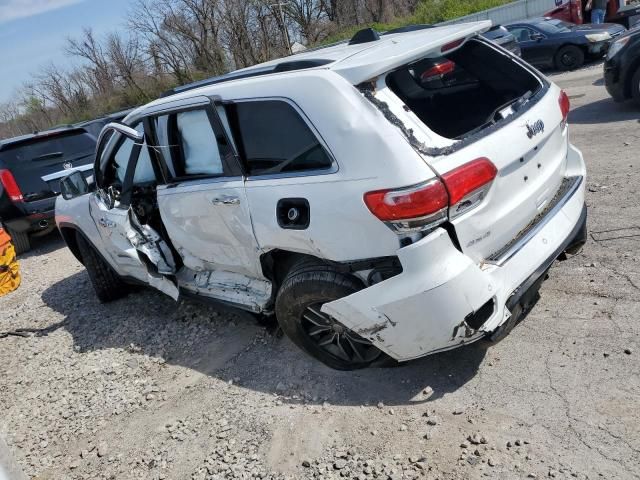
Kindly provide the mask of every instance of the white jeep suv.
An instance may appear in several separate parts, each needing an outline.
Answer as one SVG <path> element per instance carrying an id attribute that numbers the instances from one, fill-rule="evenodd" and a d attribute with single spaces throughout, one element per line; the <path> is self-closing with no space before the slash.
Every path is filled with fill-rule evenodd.
<path id="1" fill-rule="evenodd" d="M 230 304 L 256 313 L 275 314 L 283 331 L 303 350 L 333 368 L 354 369 L 392 359 L 404 361 L 463 345 L 485 336 L 503 337 L 537 300 L 537 290 L 552 263 L 567 252 L 575 253 L 586 239 L 585 166 L 581 153 L 568 142 L 567 95 L 527 63 L 477 35 L 490 27 L 490 22 L 478 22 L 379 36 L 372 30 L 359 32 L 350 42 L 310 51 L 179 88 L 129 114 L 122 124 L 108 124 L 100 135 L 92 181 L 88 182 L 78 171 L 64 179 L 55 218 L 68 247 L 86 267 L 99 299 L 106 302 L 124 294 L 129 283 L 144 283 L 173 297 L 186 296 Z"/>

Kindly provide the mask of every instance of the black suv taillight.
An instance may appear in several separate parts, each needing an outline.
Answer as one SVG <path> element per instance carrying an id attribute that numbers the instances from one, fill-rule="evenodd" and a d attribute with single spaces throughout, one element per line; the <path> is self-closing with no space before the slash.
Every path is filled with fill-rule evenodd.
<path id="1" fill-rule="evenodd" d="M 13 175 L 10 170 L 4 169 L 0 169 L 0 182 L 3 186 L 9 197 L 13 202 L 23 202 L 23 196 L 21 191 Z"/>

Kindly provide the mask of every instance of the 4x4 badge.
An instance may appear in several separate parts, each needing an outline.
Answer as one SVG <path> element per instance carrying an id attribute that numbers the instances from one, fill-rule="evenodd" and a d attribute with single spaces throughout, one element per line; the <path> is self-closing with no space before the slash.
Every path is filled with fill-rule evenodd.
<path id="1" fill-rule="evenodd" d="M 544 123 L 542 120 L 538 120 L 532 124 L 526 123 L 527 133 L 528 138 L 532 138 L 539 133 L 542 133 L 544 130 Z"/>

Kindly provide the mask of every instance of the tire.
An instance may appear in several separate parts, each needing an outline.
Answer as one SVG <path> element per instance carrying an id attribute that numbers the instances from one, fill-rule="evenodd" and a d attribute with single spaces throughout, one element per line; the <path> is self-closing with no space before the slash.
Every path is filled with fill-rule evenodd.
<path id="1" fill-rule="evenodd" d="M 640 107 L 640 65 L 636 70 L 631 79 L 631 95 L 636 104 Z"/>
<path id="2" fill-rule="evenodd" d="M 77 244 L 84 264 L 97 297 L 101 303 L 107 303 L 125 296 L 127 292 L 127 286 L 111 267 L 106 263 L 89 243 L 78 233 L 76 233 Z"/>
<path id="3" fill-rule="evenodd" d="M 339 370 L 353 370 L 375 365 L 380 366 L 390 363 L 390 358 L 367 340 L 348 329 L 332 318 L 319 311 L 322 304 L 344 297 L 362 289 L 363 285 L 357 278 L 337 271 L 332 267 L 313 260 L 305 259 L 293 265 L 281 285 L 276 298 L 275 309 L 278 322 L 284 333 L 300 348 L 308 354 L 331 368 Z"/>
<path id="4" fill-rule="evenodd" d="M 584 64 L 585 56 L 584 51 L 575 45 L 565 45 L 559 49 L 555 55 L 554 61 L 557 69 L 563 71 L 573 70 L 580 67 Z"/>
<path id="5" fill-rule="evenodd" d="M 31 249 L 30 240 L 27 232 L 18 232 L 12 229 L 7 227 L 7 231 L 13 243 L 16 254 L 17 255 L 27 252 Z"/>

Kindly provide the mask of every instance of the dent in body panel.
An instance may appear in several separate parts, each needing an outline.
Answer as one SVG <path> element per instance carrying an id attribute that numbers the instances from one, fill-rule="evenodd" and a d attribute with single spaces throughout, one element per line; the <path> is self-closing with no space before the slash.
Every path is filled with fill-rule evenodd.
<path id="1" fill-rule="evenodd" d="M 166 243 L 155 230 L 148 225 L 140 223 L 137 217 L 131 209 L 129 209 L 129 220 L 131 228 L 127 232 L 127 238 L 132 245 L 140 252 L 144 254 L 155 266 L 160 274 L 165 275 L 171 275 L 175 273 L 175 264 L 172 253 Z"/>
<path id="2" fill-rule="evenodd" d="M 321 310 L 372 342 L 379 348 L 397 360 L 408 360 L 479 338 L 483 333 L 468 328 L 458 329 L 452 339 L 454 329 L 462 325 L 466 316 L 477 310 L 494 295 L 496 287 L 489 276 L 467 257 L 455 249 L 445 231 L 441 229 L 410 246 L 399 249 L 397 253 L 404 270 L 398 275 L 348 296 L 323 305 Z"/>
<path id="3" fill-rule="evenodd" d="M 177 277 L 181 287 L 193 293 L 213 298 L 256 312 L 262 312 L 267 310 L 272 295 L 272 285 L 270 281 L 258 279 L 237 273 L 219 270 L 195 271 L 185 266 L 178 273 Z"/>
<path id="4" fill-rule="evenodd" d="M 140 223 L 137 217 L 131 208 L 129 208 L 125 225 L 126 239 L 133 248 L 128 250 L 127 254 L 133 257 L 146 269 L 147 276 L 146 280 L 148 284 L 176 300 L 178 299 L 179 291 L 176 285 L 164 276 L 175 274 L 175 264 L 170 249 L 166 243 L 154 229 L 147 225 Z M 155 272 L 150 269 L 149 262 L 153 265 L 157 271 Z"/>

